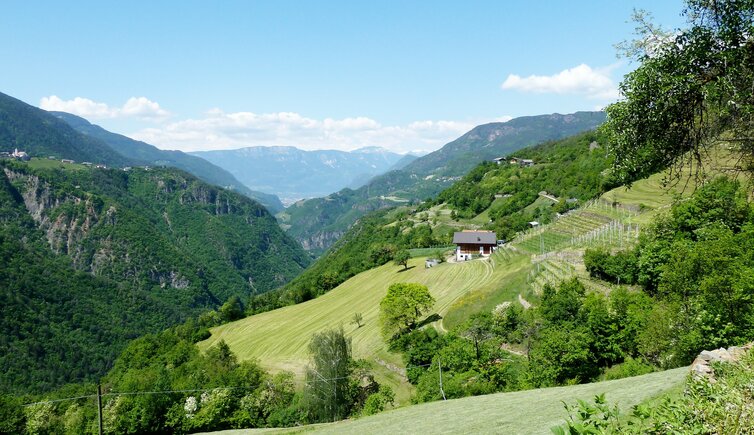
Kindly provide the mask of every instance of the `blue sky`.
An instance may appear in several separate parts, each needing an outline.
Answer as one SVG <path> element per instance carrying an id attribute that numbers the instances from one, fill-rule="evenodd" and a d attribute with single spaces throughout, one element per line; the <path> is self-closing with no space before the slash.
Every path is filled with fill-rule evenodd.
<path id="1" fill-rule="evenodd" d="M 615 100 L 617 83 L 634 65 L 617 58 L 614 44 L 631 37 L 634 25 L 629 22 L 632 9 L 639 8 L 652 12 L 657 22 L 673 29 L 682 25 L 682 1 L 543 1 L 373 2 L 297 1 L 1 2 L 0 7 L 0 91 L 42 108 L 74 112 L 108 129 L 170 149 L 197 150 L 262 145 L 292 145 L 307 149 L 352 149 L 373 144 L 402 152 L 435 150 L 477 124 L 519 116 L 596 109 Z"/>

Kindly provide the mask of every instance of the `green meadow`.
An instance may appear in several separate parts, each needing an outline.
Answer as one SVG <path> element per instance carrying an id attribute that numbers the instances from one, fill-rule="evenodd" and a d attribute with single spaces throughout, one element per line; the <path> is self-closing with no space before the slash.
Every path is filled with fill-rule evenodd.
<path id="1" fill-rule="evenodd" d="M 563 424 L 567 415 L 562 402 L 573 404 L 577 399 L 588 400 L 599 394 L 606 393 L 606 398 L 612 403 L 617 403 L 623 413 L 630 412 L 631 407 L 643 401 L 680 388 L 688 372 L 686 367 L 618 380 L 579 385 L 494 394 L 444 401 L 439 401 L 391 410 L 373 416 L 325 424 L 305 426 L 297 428 L 226 431 L 220 433 L 228 435 L 267 433 L 306 433 L 341 434 L 406 433 L 409 426 L 411 433 L 424 434 L 485 434 L 489 433 L 504 434 L 549 434 L 551 427 Z"/>

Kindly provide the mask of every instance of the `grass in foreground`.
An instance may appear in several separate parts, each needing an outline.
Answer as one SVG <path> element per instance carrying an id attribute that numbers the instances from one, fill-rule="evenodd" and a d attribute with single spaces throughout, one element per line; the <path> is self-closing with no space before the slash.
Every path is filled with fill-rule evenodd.
<path id="1" fill-rule="evenodd" d="M 374 416 L 328 424 L 305 426 L 300 428 L 228 431 L 223 434 L 288 433 L 314 432 L 319 433 L 356 433 L 361 434 L 384 433 L 413 433 L 452 434 L 464 433 L 549 434 L 551 427 L 562 424 L 567 415 L 562 402 L 573 403 L 576 399 L 590 400 L 597 394 L 605 393 L 610 403 L 618 403 L 622 411 L 627 412 L 634 405 L 682 385 L 689 369 L 684 367 L 663 372 L 658 372 L 632 378 L 580 385 L 495 394 L 445 401 L 434 402 L 392 410 Z"/>

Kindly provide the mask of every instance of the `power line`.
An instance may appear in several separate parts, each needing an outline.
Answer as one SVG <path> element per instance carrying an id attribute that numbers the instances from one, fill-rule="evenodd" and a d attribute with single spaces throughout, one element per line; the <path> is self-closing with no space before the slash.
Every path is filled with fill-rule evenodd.
<path id="1" fill-rule="evenodd" d="M 142 395 L 165 394 L 191 393 L 200 392 L 212 392 L 220 390 L 256 390 L 260 385 L 256 386 L 242 387 L 220 387 L 191 389 L 171 390 L 140 391 L 124 392 L 112 391 L 101 394 L 101 397 L 112 396 L 133 396 Z M 33 402 L 22 405 L 28 407 L 37 405 L 58 403 L 66 401 L 95 398 L 99 396 L 95 394 Z M 300 384 L 294 381 L 279 383 L 274 383 L 267 380 L 266 385 L 274 387 L 278 386 L 293 385 Z M 323 381 L 328 382 L 336 380 L 348 379 L 351 376 L 343 376 L 332 378 L 325 378 L 318 374 L 320 378 L 319 381 Z M 430 363 L 428 364 L 406 366 L 406 370 L 413 368 L 425 368 L 434 365 Z M 302 384 L 307 385 L 315 384 L 315 381 L 308 381 L 304 380 Z"/>
<path id="2" fill-rule="evenodd" d="M 84 399 L 97 397 L 96 393 L 91 395 L 80 396 L 74 397 L 64 398 L 51 400 L 34 402 L 22 405 L 26 407 L 37 405 L 57 403 L 65 401 Z"/>

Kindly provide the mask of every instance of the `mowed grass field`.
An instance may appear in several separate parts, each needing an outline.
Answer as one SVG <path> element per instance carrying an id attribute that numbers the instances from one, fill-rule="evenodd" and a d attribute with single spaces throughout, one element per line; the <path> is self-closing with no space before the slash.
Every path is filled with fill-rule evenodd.
<path id="1" fill-rule="evenodd" d="M 697 183 L 703 180 L 709 180 L 722 175 L 738 179 L 744 184 L 754 181 L 746 171 L 741 171 L 740 164 L 735 154 L 721 146 L 710 148 L 703 158 L 702 170 L 697 174 L 698 164 L 685 165 L 676 176 L 672 176 L 670 171 L 666 170 L 641 180 L 634 182 L 630 188 L 620 187 L 610 190 L 601 196 L 605 200 L 626 205 L 642 206 L 645 211 L 636 218 L 634 222 L 644 224 L 649 223 L 657 213 L 670 207 L 677 198 L 685 198 L 691 196 L 697 187 Z M 695 179 L 698 174 L 701 180 Z"/>
<path id="2" fill-rule="evenodd" d="M 477 260 L 461 263 L 446 263 L 425 270 L 423 258 L 410 259 L 408 271 L 391 263 L 357 275 L 324 295 L 304 303 L 256 315 L 211 329 L 211 338 L 197 344 L 203 351 L 223 339 L 240 359 L 257 359 L 264 368 L 273 371 L 291 370 L 301 379 L 308 360 L 307 346 L 314 333 L 341 326 L 352 340 L 353 357 L 370 360 L 377 379 L 393 387 L 401 404 L 406 404 L 412 387 L 406 382 L 398 368 L 404 366 L 399 355 L 388 351 L 380 332 L 379 317 L 379 303 L 386 294 L 389 285 L 398 282 L 414 282 L 426 285 L 436 300 L 432 312 L 444 317 L 459 298 L 475 294 L 489 294 L 513 274 L 520 272 L 519 268 L 506 268 L 509 257 L 496 256 L 494 260 Z M 359 328 L 350 322 L 354 313 L 362 313 L 364 325 Z M 434 326 L 444 330 L 441 319 Z M 511 292 L 511 300 L 518 295 Z"/>
<path id="3" fill-rule="evenodd" d="M 368 417 L 327 424 L 305 426 L 297 428 L 276 429 L 240 430 L 221 432 L 226 435 L 269 433 L 375 434 L 380 433 L 446 434 L 549 434 L 551 427 L 562 424 L 567 416 L 562 402 L 573 404 L 578 399 L 591 401 L 595 395 L 605 393 L 609 402 L 618 404 L 623 413 L 629 412 L 632 406 L 666 392 L 678 390 L 689 372 L 687 367 L 661 372 L 630 378 L 589 384 L 486 395 L 446 401 L 440 401 L 396 409 Z"/>
<path id="4" fill-rule="evenodd" d="M 26 163 L 31 167 L 35 169 L 72 169 L 81 170 L 90 169 L 89 167 L 82 165 L 78 163 L 63 163 L 59 160 L 55 160 L 43 158 L 33 158 Z"/>

